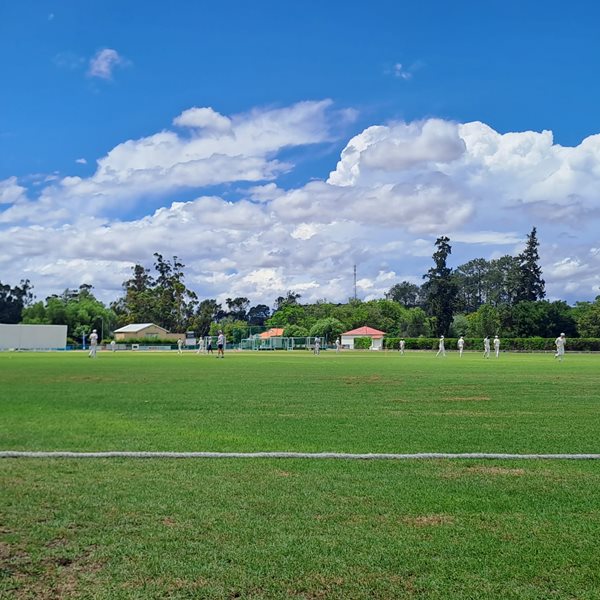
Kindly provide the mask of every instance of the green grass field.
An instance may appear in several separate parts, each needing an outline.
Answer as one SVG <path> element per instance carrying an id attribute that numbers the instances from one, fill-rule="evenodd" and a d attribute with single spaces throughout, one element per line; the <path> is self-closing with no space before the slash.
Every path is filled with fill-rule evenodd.
<path id="1" fill-rule="evenodd" d="M 600 598 L 600 463 L 593 461 L 363 461 L 278 459 L 158 460 L 3 459 L 0 463 L 0 598 Z M 303 353 L 229 353 L 224 360 L 176 352 L 165 354 L 101 353 L 95 361 L 82 354 L 0 354 L 0 450 L 290 451 L 371 453 L 460 452 L 536 453 L 598 453 L 600 357 L 568 354 L 563 364 L 546 355 L 505 354 L 485 361 L 479 353 L 435 359 L 431 353 L 323 353 L 318 357 Z"/>

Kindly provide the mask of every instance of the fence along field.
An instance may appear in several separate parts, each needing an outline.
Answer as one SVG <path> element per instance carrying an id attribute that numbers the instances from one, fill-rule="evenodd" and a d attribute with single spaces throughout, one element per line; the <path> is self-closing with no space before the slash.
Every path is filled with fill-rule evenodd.
<path id="1" fill-rule="evenodd" d="M 0 591 L 7 597 L 70 597 L 125 598 L 199 597 L 458 598 L 593 598 L 600 584 L 596 541 L 600 532 L 598 462 L 534 461 L 299 461 L 278 459 L 207 461 L 7 460 L 0 461 L 2 530 Z M 0 354 L 0 450 L 155 450 L 176 451 L 439 452 L 589 453 L 598 451 L 598 357 L 569 354 L 561 365 L 550 354 L 506 355 L 485 361 L 478 352 L 436 360 L 430 353 L 324 353 L 318 357 L 302 353 L 227 353 L 225 361 L 192 354 L 102 353 L 95 362 L 80 354 Z"/>

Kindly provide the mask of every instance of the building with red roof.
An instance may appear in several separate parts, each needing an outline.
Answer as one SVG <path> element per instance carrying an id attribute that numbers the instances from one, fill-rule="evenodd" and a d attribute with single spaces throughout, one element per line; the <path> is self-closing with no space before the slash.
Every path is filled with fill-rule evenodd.
<path id="1" fill-rule="evenodd" d="M 366 337 L 371 338 L 371 350 L 381 350 L 383 347 L 383 339 L 386 334 L 387 333 L 367 326 L 363 326 L 346 332 L 341 334 L 341 343 L 343 348 L 354 349 L 354 340 L 357 338 L 364 338 Z"/>

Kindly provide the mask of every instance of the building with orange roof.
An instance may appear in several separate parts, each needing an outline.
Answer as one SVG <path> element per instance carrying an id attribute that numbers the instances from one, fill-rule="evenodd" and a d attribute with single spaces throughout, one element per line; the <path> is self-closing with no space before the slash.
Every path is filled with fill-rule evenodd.
<path id="1" fill-rule="evenodd" d="M 284 328 L 270 328 L 270 329 L 264 332 L 263 332 L 259 335 L 260 339 L 269 339 L 275 337 L 282 337 L 284 332 Z"/>

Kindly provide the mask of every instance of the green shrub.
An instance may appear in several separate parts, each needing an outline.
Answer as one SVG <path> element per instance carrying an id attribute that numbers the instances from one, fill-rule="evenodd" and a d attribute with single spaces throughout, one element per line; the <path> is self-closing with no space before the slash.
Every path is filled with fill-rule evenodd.
<path id="1" fill-rule="evenodd" d="M 438 350 L 439 338 L 420 337 L 414 338 L 405 337 L 405 349 L 414 350 Z M 387 349 L 398 350 L 400 339 L 396 337 L 392 338 L 385 337 L 384 340 L 384 348 Z M 452 349 L 452 344 L 456 345 L 456 339 L 452 338 L 446 338 L 446 349 Z"/>
<path id="2" fill-rule="evenodd" d="M 567 338 L 566 351 L 600 351 L 600 338 Z"/>
<path id="3" fill-rule="evenodd" d="M 177 340 L 171 339 L 161 339 L 139 338 L 132 338 L 134 339 L 121 340 L 117 340 L 117 344 L 125 344 L 127 345 L 138 344 L 141 346 L 170 346 L 177 345 Z"/>
<path id="4" fill-rule="evenodd" d="M 370 349 L 372 345 L 372 341 L 370 337 L 361 337 L 359 338 L 355 338 L 354 341 L 354 348 L 357 349 Z"/>
<path id="5" fill-rule="evenodd" d="M 555 350 L 555 338 L 529 337 L 531 338 L 501 338 L 500 351 L 546 352 Z M 578 351 L 583 352 L 600 351 L 600 338 L 567 338 L 566 351 Z M 439 338 L 420 338 L 405 338 L 405 348 L 411 350 L 438 350 Z M 472 350 L 483 351 L 483 338 L 472 338 L 465 338 L 465 350 Z M 399 350 L 400 337 L 385 337 L 384 342 L 384 349 Z M 452 351 L 457 349 L 457 338 L 445 338 L 445 346 L 446 350 Z M 489 338 L 492 350 L 493 348 L 493 338 Z"/>
<path id="6" fill-rule="evenodd" d="M 284 329 L 284 337 L 308 337 L 309 333 L 308 329 L 304 327 L 297 325 L 290 325 Z"/>

